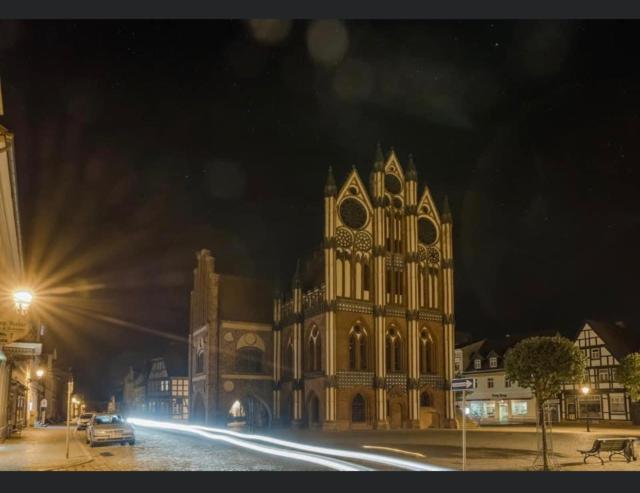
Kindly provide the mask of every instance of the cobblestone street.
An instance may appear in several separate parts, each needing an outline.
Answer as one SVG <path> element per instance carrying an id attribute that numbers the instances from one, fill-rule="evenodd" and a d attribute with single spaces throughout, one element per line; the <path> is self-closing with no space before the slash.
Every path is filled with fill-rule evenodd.
<path id="1" fill-rule="evenodd" d="M 65 459 L 65 427 L 50 427 L 45 429 L 35 428 L 26 430 L 21 438 L 13 438 L 0 445 L 0 470 L 135 471 L 161 471 L 165 470 L 188 471 L 265 471 L 325 470 L 324 467 L 296 460 L 277 457 L 183 433 L 136 427 L 136 442 L 135 446 L 104 445 L 91 448 L 84 443 L 84 432 L 72 430 L 69 460 Z M 380 454 L 417 461 L 457 470 L 461 467 L 460 430 L 435 430 L 415 431 L 403 430 L 383 431 L 321 432 L 306 430 L 279 430 L 269 434 L 294 442 Z M 468 431 L 467 470 L 531 470 L 536 457 L 537 439 L 534 427 L 484 427 Z M 578 427 L 557 427 L 553 434 L 554 463 L 563 471 L 640 471 L 640 461 L 627 463 L 620 456 L 610 462 L 605 454 L 604 466 L 595 458 L 584 464 L 577 448 L 589 448 L 594 438 L 606 436 L 640 436 L 638 428 L 597 428 L 588 433 Z"/>

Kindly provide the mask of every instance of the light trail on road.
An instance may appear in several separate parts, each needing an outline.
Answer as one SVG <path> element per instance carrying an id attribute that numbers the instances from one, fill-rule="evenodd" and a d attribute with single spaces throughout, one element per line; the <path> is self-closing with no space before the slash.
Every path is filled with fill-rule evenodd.
<path id="1" fill-rule="evenodd" d="M 449 471 L 450 469 L 437 466 L 383 455 L 308 445 L 260 435 L 240 433 L 224 429 L 193 425 L 179 425 L 171 423 L 135 418 L 128 418 L 128 421 L 134 424 L 153 426 L 157 428 L 180 426 L 186 431 L 214 433 L 219 436 L 235 437 L 244 441 L 258 441 L 305 452 L 368 462 L 370 462 L 416 471 Z"/>
<path id="2" fill-rule="evenodd" d="M 270 455 L 308 462 L 340 471 L 367 471 L 372 469 L 360 465 L 348 463 L 349 462 L 313 455 L 311 454 L 279 449 L 251 443 L 249 441 L 214 433 L 199 429 L 194 426 L 134 418 L 127 418 L 128 422 L 135 425 L 166 430 L 181 431 L 192 433 L 214 440 L 225 442 L 239 447 Z"/>

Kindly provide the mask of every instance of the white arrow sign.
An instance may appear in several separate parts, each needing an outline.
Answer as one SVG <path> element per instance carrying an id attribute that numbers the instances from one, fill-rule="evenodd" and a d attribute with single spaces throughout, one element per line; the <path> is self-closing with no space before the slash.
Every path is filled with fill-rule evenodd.
<path id="1" fill-rule="evenodd" d="M 477 387 L 475 386 L 475 378 L 459 378 L 451 380 L 451 390 L 456 391 L 462 391 Z"/>

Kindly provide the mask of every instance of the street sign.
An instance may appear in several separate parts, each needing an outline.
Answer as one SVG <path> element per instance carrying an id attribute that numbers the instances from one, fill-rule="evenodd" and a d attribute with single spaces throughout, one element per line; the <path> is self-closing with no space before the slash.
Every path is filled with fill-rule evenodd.
<path id="1" fill-rule="evenodd" d="M 451 384 L 451 390 L 455 392 L 459 392 L 469 390 L 476 388 L 476 378 L 455 378 L 457 379 L 452 379 Z"/>

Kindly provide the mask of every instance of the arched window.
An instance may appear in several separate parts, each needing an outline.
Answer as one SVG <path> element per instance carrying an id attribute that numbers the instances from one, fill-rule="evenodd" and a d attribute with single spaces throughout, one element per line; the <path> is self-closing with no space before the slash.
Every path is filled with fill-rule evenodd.
<path id="1" fill-rule="evenodd" d="M 237 350 L 237 370 L 241 372 L 252 373 L 261 373 L 262 371 L 263 352 L 259 348 L 247 346 Z"/>
<path id="2" fill-rule="evenodd" d="M 435 347 L 433 339 L 427 328 L 421 330 L 420 339 L 420 374 L 435 373 Z"/>
<path id="3" fill-rule="evenodd" d="M 196 359 L 196 373 L 200 373 L 204 372 L 204 354 L 205 354 L 203 349 L 201 349 L 197 352 Z"/>
<path id="4" fill-rule="evenodd" d="M 370 289 L 370 272 L 369 263 L 367 258 L 363 258 L 363 281 L 362 283 L 364 292 L 365 291 L 369 291 Z"/>
<path id="5" fill-rule="evenodd" d="M 431 398 L 428 392 L 425 391 L 421 393 L 420 400 L 420 406 L 423 407 L 431 407 L 432 405 Z"/>
<path id="6" fill-rule="evenodd" d="M 367 335 L 364 329 L 358 325 L 355 325 L 351 330 L 349 336 L 349 369 L 357 371 L 362 370 L 366 370 L 367 366 Z"/>
<path id="7" fill-rule="evenodd" d="M 366 417 L 365 409 L 366 405 L 364 397 L 360 394 L 357 394 L 354 398 L 352 402 L 352 422 L 364 422 Z"/>
<path id="8" fill-rule="evenodd" d="M 321 343 L 320 334 L 319 330 L 317 326 L 313 326 L 310 334 L 308 348 L 309 346 L 308 356 L 309 354 L 309 363 L 308 367 L 309 371 L 320 371 L 322 366 L 321 363 Z"/>
<path id="9" fill-rule="evenodd" d="M 388 372 L 401 372 L 402 350 L 402 346 L 399 332 L 393 327 L 387 330 L 386 339 L 386 366 Z"/>

